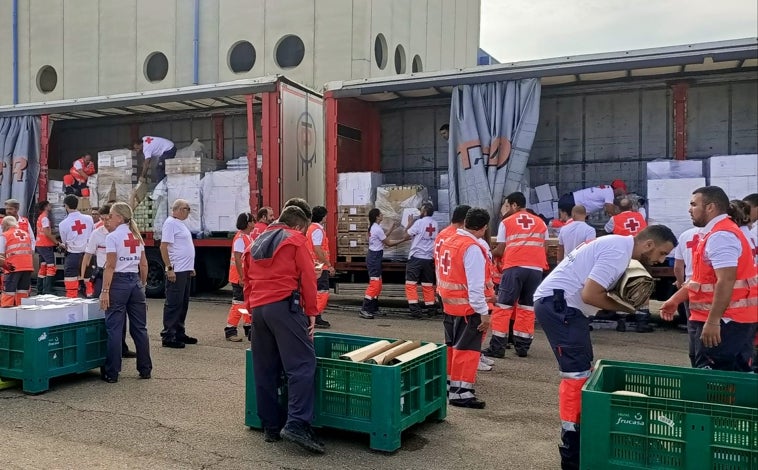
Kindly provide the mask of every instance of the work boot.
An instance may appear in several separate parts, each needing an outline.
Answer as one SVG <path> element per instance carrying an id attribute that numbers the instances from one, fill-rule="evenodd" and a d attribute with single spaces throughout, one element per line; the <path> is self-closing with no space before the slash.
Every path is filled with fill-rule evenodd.
<path id="1" fill-rule="evenodd" d="M 409 303 L 410 316 L 417 319 L 422 318 L 422 311 L 421 306 L 417 303 Z"/>
<path id="2" fill-rule="evenodd" d="M 619 332 L 626 332 L 626 323 L 624 318 L 620 317 L 617 321 L 616 331 Z"/>
<path id="3" fill-rule="evenodd" d="M 318 440 L 309 425 L 298 423 L 289 423 L 281 430 L 280 434 L 281 438 L 296 444 L 307 451 L 318 454 L 323 454 L 325 450 L 323 443 Z"/>
<path id="4" fill-rule="evenodd" d="M 505 358 L 505 351 L 508 337 L 503 337 L 492 335 L 490 342 L 489 347 L 481 351 L 483 355 L 490 357 L 501 358 Z"/>
<path id="5" fill-rule="evenodd" d="M 561 470 L 579 470 L 580 452 L 580 443 L 579 426 L 577 425 L 574 431 L 562 429 L 561 434 L 561 445 L 559 445 L 559 451 L 561 458 Z"/>
<path id="6" fill-rule="evenodd" d="M 651 314 L 648 312 L 642 311 L 638 311 L 635 315 L 636 323 L 636 327 L 635 331 L 639 333 L 649 333 L 654 331 L 653 327 L 649 323 Z"/>
<path id="7" fill-rule="evenodd" d="M 224 328 L 225 338 L 226 340 L 232 342 L 241 342 L 242 338 L 238 335 L 238 331 L 236 327 L 226 327 Z"/>
<path id="8" fill-rule="evenodd" d="M 376 316 L 381 316 L 386 317 L 388 313 L 384 312 L 381 312 L 379 308 L 379 302 L 378 298 L 375 298 L 371 300 L 371 309 L 370 311 Z"/>
<path id="9" fill-rule="evenodd" d="M 438 312 L 436 304 L 432 304 L 430 305 L 425 305 L 424 308 L 424 314 L 428 317 L 432 317 L 437 316 Z"/>
<path id="10" fill-rule="evenodd" d="M 246 337 L 248 341 L 251 341 L 252 339 L 251 333 L 252 331 L 252 325 L 243 325 L 243 327 L 245 334 L 245 339 Z"/>
<path id="11" fill-rule="evenodd" d="M 53 276 L 47 276 L 44 280 L 44 290 L 46 294 L 54 294 L 55 282 L 55 277 Z"/>
<path id="12" fill-rule="evenodd" d="M 477 409 L 484 409 L 486 404 L 487 403 L 475 397 L 470 398 L 462 399 L 450 399 L 449 404 L 453 406 L 466 408 Z"/>
<path id="13" fill-rule="evenodd" d="M 326 329 L 330 328 L 331 324 L 327 321 L 323 320 L 321 314 L 316 317 L 315 323 L 315 327 L 318 328 L 322 329 Z"/>

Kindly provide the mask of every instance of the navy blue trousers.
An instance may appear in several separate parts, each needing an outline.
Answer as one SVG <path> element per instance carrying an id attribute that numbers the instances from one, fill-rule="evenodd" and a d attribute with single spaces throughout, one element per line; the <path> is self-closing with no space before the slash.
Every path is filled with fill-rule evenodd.
<path id="1" fill-rule="evenodd" d="M 176 278 L 175 282 L 170 282 L 166 279 L 166 297 L 164 305 L 163 318 L 164 328 L 161 334 L 164 341 L 179 341 L 186 336 L 185 325 L 189 304 L 191 281 L 191 271 L 186 271 L 182 272 L 176 272 Z"/>
<path id="2" fill-rule="evenodd" d="M 252 343 L 254 379 L 255 378 L 258 415 L 265 429 L 279 430 L 287 423 L 311 423 L 314 413 L 315 392 L 314 387 L 316 360 L 314 346 L 307 332 L 309 321 L 299 306 L 291 308 L 289 300 L 285 300 L 253 308 Z M 282 370 L 286 377 L 288 393 L 288 403 L 285 423 L 282 418 L 285 414 L 279 403 L 278 390 L 281 385 Z"/>
<path id="3" fill-rule="evenodd" d="M 137 370 L 141 374 L 149 374 L 152 369 L 152 365 L 149 348 L 149 341 L 146 326 L 146 319 L 147 309 L 145 296 L 138 273 L 114 273 L 110 288 L 110 306 L 105 315 L 105 321 L 107 332 L 107 349 L 104 370 L 107 375 L 112 378 L 117 378 L 121 368 L 124 331 L 127 315 L 129 319 L 129 331 L 134 341 L 137 356 L 136 361 Z"/>
<path id="4" fill-rule="evenodd" d="M 728 371 L 751 372 L 754 349 L 753 343 L 758 323 L 738 323 L 733 321 L 727 322 L 721 321 L 721 342 L 716 348 L 708 348 L 704 346 L 700 338 L 704 326 L 704 322 L 688 320 L 688 328 L 692 365 L 696 368 L 710 369 Z"/>

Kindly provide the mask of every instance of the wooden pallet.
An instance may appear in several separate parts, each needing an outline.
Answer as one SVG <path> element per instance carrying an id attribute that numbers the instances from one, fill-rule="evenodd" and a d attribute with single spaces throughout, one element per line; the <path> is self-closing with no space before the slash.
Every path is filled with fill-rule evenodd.
<path id="1" fill-rule="evenodd" d="M 337 255 L 337 262 L 356 263 L 366 263 L 366 258 L 365 253 L 361 255 Z"/>

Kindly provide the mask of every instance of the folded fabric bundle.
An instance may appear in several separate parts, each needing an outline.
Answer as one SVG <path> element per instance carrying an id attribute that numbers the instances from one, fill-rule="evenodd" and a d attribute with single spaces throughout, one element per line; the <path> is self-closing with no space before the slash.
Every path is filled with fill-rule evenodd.
<path id="1" fill-rule="evenodd" d="M 608 295 L 624 305 L 632 308 L 637 309 L 645 305 L 655 288 L 655 282 L 653 278 L 640 262 L 635 260 L 631 260 L 625 273 L 611 290 Z"/>

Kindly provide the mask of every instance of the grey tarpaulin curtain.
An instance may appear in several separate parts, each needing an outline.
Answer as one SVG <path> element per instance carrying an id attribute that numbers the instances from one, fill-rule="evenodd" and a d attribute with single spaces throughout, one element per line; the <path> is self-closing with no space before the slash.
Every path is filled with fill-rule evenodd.
<path id="1" fill-rule="evenodd" d="M 520 188 L 538 123 L 541 87 L 539 79 L 522 80 L 458 86 L 453 89 L 451 105 L 449 148 L 449 176 L 451 209 L 460 204 L 489 209 L 492 217 L 499 212 L 503 197 Z"/>
<path id="2" fill-rule="evenodd" d="M 22 116 L 18 117 L 0 118 L 0 156 L 2 163 L 0 178 L 0 202 L 12 198 L 16 199 L 21 203 L 20 214 L 28 215 L 35 196 L 40 168 L 39 164 L 40 148 L 40 118 L 36 116 Z"/>

